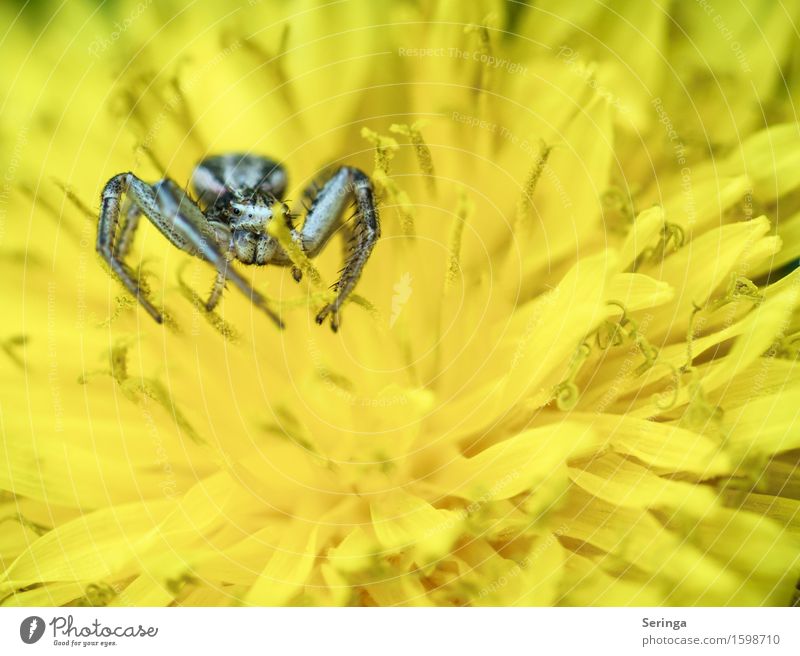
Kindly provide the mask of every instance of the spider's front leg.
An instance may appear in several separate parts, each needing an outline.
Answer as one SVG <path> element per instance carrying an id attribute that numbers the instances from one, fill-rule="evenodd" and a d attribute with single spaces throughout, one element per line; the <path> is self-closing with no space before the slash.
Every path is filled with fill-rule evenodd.
<path id="1" fill-rule="evenodd" d="M 357 168 L 345 166 L 337 169 L 321 188 L 314 187 L 306 194 L 313 199 L 300 233 L 303 249 L 310 258 L 317 254 L 340 225 L 343 212 L 351 200 L 355 201 L 356 208 L 354 226 L 345 234 L 351 234 L 346 250 L 345 265 L 338 280 L 333 287 L 337 293 L 335 300 L 321 309 L 315 319 L 319 325 L 331 314 L 331 329 L 337 332 L 340 321 L 340 308 L 355 287 L 374 246 L 380 235 L 379 215 L 376 207 L 372 185 L 368 176 Z"/>
<path id="2" fill-rule="evenodd" d="M 141 304 L 155 321 L 160 323 L 164 320 L 159 312 L 146 297 L 123 260 L 138 220 L 139 211 L 144 212 L 147 205 L 151 212 L 155 211 L 155 199 L 150 187 L 130 173 L 124 173 L 115 176 L 108 181 L 103 190 L 101 198 L 101 210 L 98 226 L 96 249 L 128 290 Z M 119 220 L 122 198 L 128 194 L 133 204 L 126 211 L 127 218 L 119 241 L 115 244 L 115 237 Z"/>
<path id="3" fill-rule="evenodd" d="M 110 179 L 102 192 L 102 208 L 98 226 L 97 249 L 126 287 L 158 323 L 162 322 L 162 316 L 145 296 L 122 260 L 128 249 L 140 213 L 147 217 L 173 245 L 215 265 L 220 280 L 229 279 L 259 307 L 271 317 L 279 327 L 283 327 L 282 321 L 267 305 L 265 299 L 248 284 L 229 264 L 220 247 L 220 239 L 224 238 L 224 227 L 215 228 L 191 199 L 173 181 L 166 179 L 151 186 L 130 173 L 122 173 Z M 115 239 L 123 195 L 131 201 L 126 220 L 116 244 Z M 216 300 L 213 293 L 209 303 Z"/>

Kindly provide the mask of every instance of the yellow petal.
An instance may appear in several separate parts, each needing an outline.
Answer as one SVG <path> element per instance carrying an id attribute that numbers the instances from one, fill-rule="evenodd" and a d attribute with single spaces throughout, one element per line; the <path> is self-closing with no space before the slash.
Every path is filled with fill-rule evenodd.
<path id="1" fill-rule="evenodd" d="M 169 605 L 173 602 L 174 594 L 168 591 L 164 583 L 153 578 L 148 573 L 137 577 L 116 596 L 109 605 L 123 607 L 164 607 Z"/>
<path id="2" fill-rule="evenodd" d="M 618 454 L 610 453 L 593 460 L 581 468 L 573 467 L 569 469 L 570 478 L 578 485 L 593 495 L 616 505 L 642 509 L 651 508 L 679 508 L 696 515 L 702 515 L 718 502 L 716 494 L 710 489 L 684 482 L 674 481 L 657 476 L 650 470 Z"/>
<path id="3" fill-rule="evenodd" d="M 299 531 L 287 531 L 280 543 L 276 546 L 270 559 L 256 581 L 247 594 L 245 600 L 248 605 L 275 606 L 284 604 L 302 588 L 308 578 L 316 558 L 317 536 L 318 532 L 316 528 L 306 533 L 308 539 Z"/>
<path id="4" fill-rule="evenodd" d="M 459 513 L 435 508 L 425 501 L 415 496 L 402 491 L 395 491 L 384 499 L 371 503 L 370 507 L 374 531 L 381 545 L 386 549 L 392 551 L 412 549 L 424 563 L 441 556 L 448 551 L 461 529 L 463 518 Z"/>
<path id="5" fill-rule="evenodd" d="M 723 420 L 727 430 L 727 445 L 743 457 L 754 457 L 760 454 L 771 454 L 794 449 L 800 447 L 800 390 L 796 388 L 782 392 L 757 398 L 725 413 Z"/>
<path id="6" fill-rule="evenodd" d="M 655 206 L 640 213 L 636 218 L 620 250 L 620 267 L 623 271 L 628 269 L 645 249 L 652 247 L 657 241 L 658 235 L 664 225 L 664 209 L 659 206 Z"/>
<path id="7" fill-rule="evenodd" d="M 572 420 L 584 420 L 600 438 L 619 453 L 634 456 L 646 463 L 666 472 L 691 472 L 707 478 L 731 471 L 731 465 L 728 457 L 714 441 L 700 434 L 673 425 L 629 417 L 603 414 L 596 415 L 580 413 L 571 413 Z"/>
<path id="8" fill-rule="evenodd" d="M 448 464 L 434 479 L 434 483 L 442 494 L 456 495 L 477 502 L 506 499 L 528 490 L 536 491 L 546 479 L 554 478 L 564 480 L 567 474 L 564 466 L 569 458 L 578 456 L 597 447 L 593 429 L 588 424 L 566 421 L 542 427 L 530 429 L 492 446 L 469 458 L 460 458 Z"/>
<path id="9" fill-rule="evenodd" d="M 768 203 L 800 185 L 800 137 L 796 124 L 788 123 L 770 127 L 744 140 L 739 148 L 734 149 L 733 153 L 721 166 L 722 173 L 744 170 L 752 180 L 754 196 Z"/>
<path id="10" fill-rule="evenodd" d="M 418 576 L 410 574 L 404 576 L 369 584 L 366 588 L 371 597 L 381 606 L 426 606 L 431 605 L 429 601 L 427 591 L 420 581 Z"/>
<path id="11" fill-rule="evenodd" d="M 0 605 L 25 607 L 40 606 L 61 606 L 80 597 L 84 594 L 85 587 L 84 583 L 67 582 L 63 583 L 46 584 L 34 589 L 15 593 L 3 599 Z"/>
<path id="12" fill-rule="evenodd" d="M 171 500 L 162 500 L 144 503 L 123 505 L 97 511 L 57 527 L 40 538 L 15 560 L 0 580 L 0 590 L 8 590 L 25 586 L 40 581 L 85 581 L 89 582 L 113 575 L 121 576 L 128 571 L 135 571 L 135 559 L 138 547 L 147 541 L 159 522 L 176 504 Z"/>
<path id="13" fill-rule="evenodd" d="M 634 311 L 659 305 L 671 301 L 674 295 L 674 291 L 670 284 L 663 282 L 642 274 L 634 273 L 619 273 L 612 278 L 607 289 L 608 298 L 622 303 L 627 311 Z"/>
<path id="14" fill-rule="evenodd" d="M 351 573 L 366 569 L 380 552 L 380 548 L 375 539 L 368 536 L 366 532 L 360 527 L 355 527 L 342 541 L 338 546 L 330 550 L 327 555 L 328 560 L 338 572 Z"/>

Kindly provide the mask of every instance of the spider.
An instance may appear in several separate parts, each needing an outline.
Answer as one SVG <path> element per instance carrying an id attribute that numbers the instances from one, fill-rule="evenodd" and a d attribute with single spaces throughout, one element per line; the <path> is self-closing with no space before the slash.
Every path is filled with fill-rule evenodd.
<path id="1" fill-rule="evenodd" d="M 332 331 L 337 331 L 340 323 L 340 308 L 355 287 L 380 233 L 379 219 L 371 181 L 360 169 L 341 165 L 307 188 L 304 194 L 306 215 L 300 230 L 294 227 L 294 216 L 283 199 L 288 180 L 283 166 L 269 158 L 247 154 L 233 153 L 207 157 L 195 167 L 191 181 L 197 196 L 195 201 L 169 177 L 150 185 L 130 172 L 117 174 L 107 182 L 102 193 L 96 248 L 116 275 L 156 322 L 162 323 L 163 318 L 141 289 L 125 262 L 141 214 L 148 218 L 174 246 L 215 265 L 217 273 L 213 288 L 205 306 L 210 312 L 218 303 L 227 280 L 231 281 L 282 329 L 285 324 L 266 302 L 229 263 L 233 258 L 245 264 L 291 266 L 293 277 L 298 283 L 303 276 L 278 241 L 267 233 L 267 225 L 273 218 L 285 221 L 292 239 L 308 257 L 316 257 L 336 231 L 342 230 L 345 240 L 345 265 L 333 288 L 338 295 L 315 316 L 319 325 L 330 315 Z M 356 208 L 353 226 L 342 220 L 343 211 L 354 199 Z"/>

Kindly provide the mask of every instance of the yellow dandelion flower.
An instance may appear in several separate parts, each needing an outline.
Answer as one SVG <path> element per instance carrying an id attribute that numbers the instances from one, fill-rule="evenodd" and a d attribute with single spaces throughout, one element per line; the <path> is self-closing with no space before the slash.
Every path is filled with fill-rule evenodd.
<path id="1" fill-rule="evenodd" d="M 64 3 L 51 18 L 0 7 L 8 31 L 0 45 L 9 73 L 3 79 L 0 239 L 5 315 L 2 327 L 0 600 L 7 605 L 788 605 L 800 573 L 799 379 L 797 375 L 800 235 L 800 135 L 792 109 L 793 86 L 779 75 L 796 55 L 790 29 L 770 2 L 754 13 L 715 14 L 666 3 L 617 3 L 587 12 L 585 3 L 423 2 L 250 2 L 234 7 L 130 0 L 99 11 L 82 2 Z M 211 313 L 202 306 L 214 269 L 173 247 L 143 220 L 128 262 L 167 321 L 157 325 L 102 265 L 94 247 L 101 189 L 111 176 L 129 170 L 148 182 L 168 176 L 183 186 L 202 157 L 225 152 L 253 152 L 281 159 L 290 175 L 287 197 L 296 208 L 305 185 L 330 163 L 356 165 L 370 175 L 380 200 L 383 233 L 343 314 L 338 334 L 314 323 L 342 263 L 337 242 L 311 261 L 293 253 L 305 276 L 298 286 L 285 267 L 237 267 L 287 324 L 282 332 L 242 294 L 229 293 Z M 270 233 L 288 243 L 277 223 Z"/>

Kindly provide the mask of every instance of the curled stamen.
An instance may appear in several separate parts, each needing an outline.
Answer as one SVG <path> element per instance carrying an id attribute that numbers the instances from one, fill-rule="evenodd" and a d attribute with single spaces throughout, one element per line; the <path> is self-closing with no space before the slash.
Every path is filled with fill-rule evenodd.
<path id="1" fill-rule="evenodd" d="M 682 385 L 681 378 L 681 374 L 679 369 L 670 363 L 666 362 L 661 362 L 660 364 L 669 368 L 672 372 L 673 383 L 672 388 L 672 398 L 666 403 L 661 400 L 666 397 L 666 393 L 671 390 L 666 390 L 654 395 L 653 400 L 656 407 L 662 411 L 668 411 L 675 407 L 678 401 Z"/>
<path id="2" fill-rule="evenodd" d="M 606 304 L 620 308 L 622 315 L 617 322 L 606 320 L 602 322 L 596 333 L 596 342 L 599 348 L 604 350 L 612 346 L 618 346 L 622 344 L 625 338 L 629 338 L 636 333 L 637 324 L 628 318 L 626 306 L 619 301 L 613 300 L 609 300 Z M 604 344 L 602 340 L 603 332 L 608 339 Z M 624 329 L 629 326 L 627 331 Z"/>
<path id="3" fill-rule="evenodd" d="M 557 406 L 560 410 L 565 411 L 573 409 L 577 404 L 580 397 L 580 393 L 579 389 L 575 383 L 570 381 L 564 381 L 555 387 L 554 394 Z"/>
<path id="4" fill-rule="evenodd" d="M 693 358 L 692 349 L 692 345 L 695 334 L 695 321 L 697 314 L 703 309 L 693 302 L 693 309 L 691 314 L 687 331 L 686 341 L 687 343 L 687 358 L 685 364 L 680 369 L 681 374 L 691 371 Z"/>
<path id="5" fill-rule="evenodd" d="M 635 338 L 635 343 L 640 352 L 645 359 L 645 362 L 640 365 L 635 371 L 636 375 L 640 375 L 649 369 L 652 368 L 657 361 L 659 354 L 659 349 L 653 346 L 642 334 L 637 332 Z"/>
<path id="6" fill-rule="evenodd" d="M 572 356 L 567 377 L 554 388 L 553 393 L 557 405 L 560 410 L 569 410 L 575 407 L 580 397 L 580 391 L 574 381 L 578 374 L 583 364 L 591 353 L 591 347 L 588 342 L 583 341 L 576 350 Z"/>
<path id="7" fill-rule="evenodd" d="M 628 316 L 627 308 L 620 301 L 610 300 L 606 304 L 619 307 L 623 313 L 618 322 L 607 320 L 602 322 L 595 333 L 595 341 L 598 347 L 603 350 L 611 347 L 621 346 L 626 340 L 633 340 L 635 346 L 646 360 L 635 371 L 636 375 L 640 375 L 652 367 L 657 360 L 660 351 L 650 343 L 639 329 L 639 323 Z"/>
<path id="8" fill-rule="evenodd" d="M 685 241 L 685 234 L 682 227 L 676 224 L 665 221 L 661 231 L 658 243 L 652 248 L 645 249 L 635 262 L 632 268 L 635 272 L 644 261 L 660 262 L 667 254 L 668 247 L 672 244 L 673 251 L 676 251 L 682 247 Z"/>
<path id="9" fill-rule="evenodd" d="M 627 309 L 625 305 L 621 302 L 616 300 L 611 299 L 607 301 L 607 305 L 616 306 L 622 311 L 622 315 L 619 321 L 619 324 L 624 326 L 629 321 L 627 315 Z"/>
<path id="10" fill-rule="evenodd" d="M 625 336 L 620 324 L 607 320 L 601 323 L 596 332 L 595 337 L 596 344 L 600 350 L 605 350 L 613 346 L 620 346 L 624 341 Z"/>

